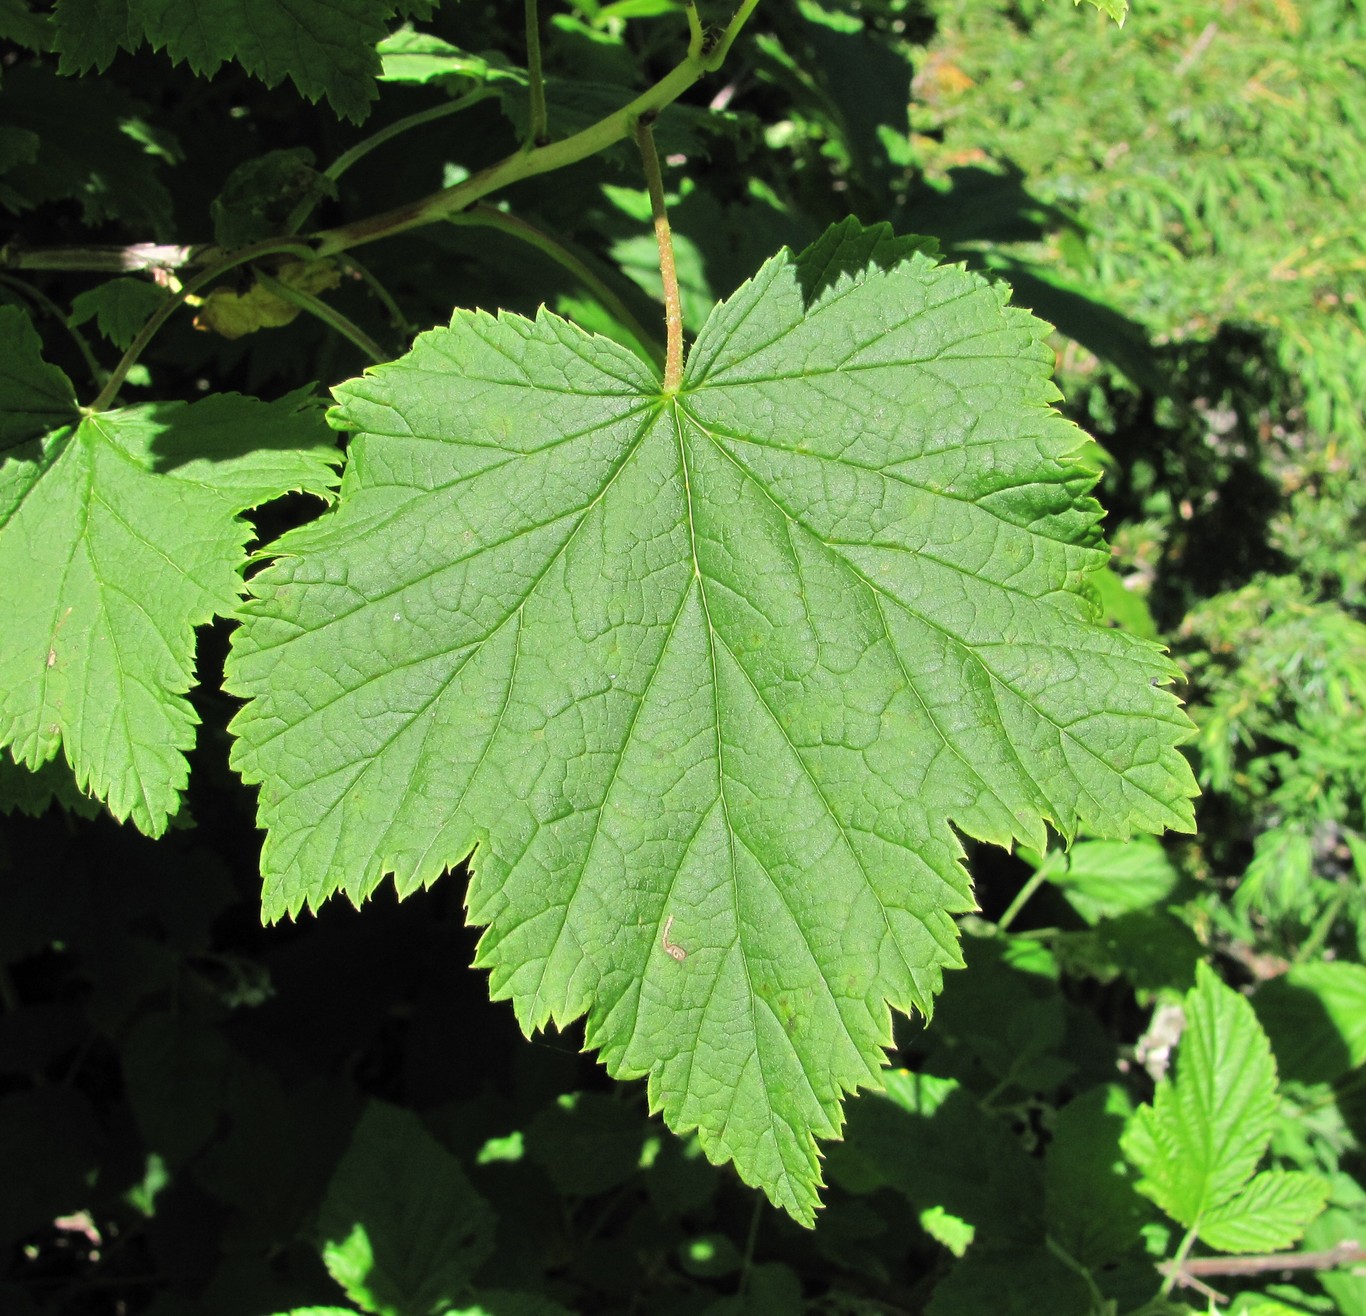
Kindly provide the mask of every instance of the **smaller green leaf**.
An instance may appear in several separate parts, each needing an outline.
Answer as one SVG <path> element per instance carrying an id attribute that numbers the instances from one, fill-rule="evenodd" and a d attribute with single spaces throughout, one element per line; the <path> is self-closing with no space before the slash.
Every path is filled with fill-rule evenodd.
<path id="1" fill-rule="evenodd" d="M 1100 602 L 1104 619 L 1107 623 L 1114 624 L 1144 639 L 1160 641 L 1160 634 L 1144 596 L 1128 588 L 1115 570 L 1108 566 L 1093 574 L 1090 582 Z"/>
<path id="2" fill-rule="evenodd" d="M 23 765 L 36 770 L 64 748 L 79 790 L 105 801 L 114 816 L 158 836 L 178 809 L 196 718 L 184 696 L 193 684 L 194 628 L 237 607 L 251 528 L 240 512 L 293 490 L 328 495 L 338 454 L 316 406 L 303 391 L 272 403 L 222 394 L 195 404 L 169 403 L 123 408 L 75 420 L 68 381 L 37 358 L 36 345 L 19 327 L 17 365 L 7 358 L 3 371 L 29 369 L 32 376 L 0 380 L 0 398 L 25 407 L 8 420 L 10 451 L 0 466 L 0 613 L 8 627 L 0 659 L 0 740 Z M 0 319 L 0 339 L 13 324 L 12 313 Z"/>
<path id="3" fill-rule="evenodd" d="M 1323 1209 L 1328 1198 L 1329 1184 L 1322 1176 L 1313 1173 L 1270 1170 L 1257 1175 L 1243 1192 L 1207 1214 L 1200 1226 L 1201 1239 L 1209 1246 L 1225 1252 L 1241 1253 L 1277 1251 L 1293 1245 Z"/>
<path id="4" fill-rule="evenodd" d="M 458 1161 L 430 1135 L 415 1114 L 372 1100 L 358 1124 L 349 1149 L 341 1159 L 321 1208 L 319 1221 L 324 1264 L 352 1300 L 377 1316 L 425 1316 L 446 1311 L 464 1299 L 472 1274 L 492 1250 L 494 1218 L 487 1204 L 471 1186 Z"/>
<path id="5" fill-rule="evenodd" d="M 75 297 L 68 323 L 74 328 L 94 319 L 100 333 L 120 349 L 126 349 L 147 320 L 168 298 L 167 290 L 144 279 L 123 277 L 108 281 Z"/>
<path id="6" fill-rule="evenodd" d="M 36 51 L 46 51 L 52 48 L 52 27 L 50 14 L 34 12 L 26 0 L 4 0 L 0 5 L 0 39 L 16 43 Z"/>
<path id="7" fill-rule="evenodd" d="M 979 1316 L 988 1311 L 994 1316 L 1037 1316 L 1045 1311 L 1050 1316 L 1089 1316 L 1095 1309 L 1085 1279 L 1044 1247 L 974 1248 L 938 1284 L 928 1305 L 924 1308 L 925 1316 Z"/>
<path id="8" fill-rule="evenodd" d="M 580 1093 L 563 1095 L 534 1119 L 526 1132 L 526 1154 L 543 1167 L 559 1193 L 576 1197 L 599 1194 L 626 1182 L 639 1168 L 643 1143 L 651 1128 L 635 1110 L 600 1094 Z"/>
<path id="9" fill-rule="evenodd" d="M 70 812 L 86 818 L 93 818 L 101 812 L 101 805 L 79 791 L 69 766 L 59 760 L 51 760 L 34 772 L 18 764 L 7 754 L 0 754 L 0 814 L 7 815 L 18 812 L 34 818 L 43 814 L 54 801 Z"/>
<path id="10" fill-rule="evenodd" d="M 1153 1103 L 1137 1110 L 1122 1140 L 1123 1151 L 1144 1175 L 1137 1189 L 1186 1227 L 1200 1229 L 1206 1216 L 1241 1192 L 1268 1147 L 1277 1110 L 1276 1070 L 1267 1039 L 1246 999 L 1222 983 L 1206 964 L 1198 965 L 1196 986 L 1185 999 L 1186 1029 L 1180 1043 L 1174 1078 L 1159 1083 Z"/>
<path id="11" fill-rule="evenodd" d="M 508 82 L 518 86 L 527 86 L 528 78 L 524 72 L 509 65 L 499 57 L 474 55 L 434 35 L 405 28 L 387 37 L 376 47 L 383 63 L 379 81 L 412 84 L 436 83 L 453 92 L 471 90 L 472 86 Z"/>
<path id="12" fill-rule="evenodd" d="M 337 194 L 335 182 L 314 168 L 315 156 L 308 148 L 297 147 L 266 152 L 237 166 L 228 176 L 221 191 L 210 205 L 216 243 L 226 248 L 244 245 L 284 232 L 287 218 L 304 199 L 315 201 Z"/>

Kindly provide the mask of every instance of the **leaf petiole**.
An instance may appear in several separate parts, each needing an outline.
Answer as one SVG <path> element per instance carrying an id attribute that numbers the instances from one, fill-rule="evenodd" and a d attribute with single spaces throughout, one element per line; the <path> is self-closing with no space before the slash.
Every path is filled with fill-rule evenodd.
<path id="1" fill-rule="evenodd" d="M 683 334 L 681 300 L 670 228 L 666 208 L 660 164 L 653 136 L 653 114 L 639 118 L 634 128 L 634 135 L 641 154 L 651 205 L 653 223 L 659 251 L 659 261 L 664 294 L 666 330 L 666 351 L 663 382 L 664 393 L 669 396 L 676 395 L 681 386 L 683 359 Z"/>

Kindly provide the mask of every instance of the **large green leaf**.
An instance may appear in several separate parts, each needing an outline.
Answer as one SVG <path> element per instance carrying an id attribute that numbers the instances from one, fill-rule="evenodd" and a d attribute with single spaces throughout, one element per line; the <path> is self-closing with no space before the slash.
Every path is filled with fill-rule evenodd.
<path id="1" fill-rule="evenodd" d="M 815 1137 L 837 1134 L 844 1092 L 877 1084 L 893 1008 L 929 1010 L 944 967 L 960 963 L 953 915 L 973 905 L 954 824 L 980 838 L 1044 844 L 1046 820 L 1065 834 L 1190 826 L 1191 774 L 1175 748 L 1189 725 L 1164 685 L 1174 670 L 1153 645 L 1094 625 L 1081 581 L 1104 561 L 1080 434 L 1053 412 L 1043 325 L 1004 304 L 1004 292 L 891 236 L 847 221 L 799 256 L 781 253 L 707 321 L 675 397 L 629 352 L 558 319 L 460 312 L 400 360 L 339 388 L 335 422 L 355 432 L 338 511 L 278 542 L 235 639 L 228 686 L 251 701 L 235 721 L 234 764 L 261 789 L 265 914 L 279 918 L 340 890 L 360 901 L 389 873 L 407 894 L 472 854 L 469 917 L 486 928 L 477 957 L 526 1030 L 587 1016 L 587 1037 L 615 1076 L 648 1076 L 651 1103 L 804 1221 L 812 1218 L 819 1175 Z"/>
<path id="2" fill-rule="evenodd" d="M 0 313 L 0 342 L 15 348 L 0 375 L 0 613 L 7 629 L 0 653 L 0 741 L 16 760 L 35 770 L 64 748 L 79 787 L 152 836 L 160 834 L 176 811 L 188 771 L 183 752 L 193 744 L 195 715 L 183 696 L 193 683 L 194 627 L 233 611 L 240 596 L 250 526 L 238 513 L 296 488 L 325 495 L 331 485 L 335 450 L 318 408 L 301 393 L 271 404 L 224 393 L 196 404 L 150 404 L 79 417 L 66 376 L 41 361 L 32 331 L 15 323 L 13 311 Z"/>

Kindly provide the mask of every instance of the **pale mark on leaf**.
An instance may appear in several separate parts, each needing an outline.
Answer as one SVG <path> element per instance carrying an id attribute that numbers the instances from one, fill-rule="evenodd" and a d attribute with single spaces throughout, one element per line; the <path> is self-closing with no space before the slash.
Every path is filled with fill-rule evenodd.
<path id="1" fill-rule="evenodd" d="M 677 961 L 681 962 L 686 958 L 687 952 L 680 946 L 670 942 L 670 931 L 675 917 L 671 915 L 666 919 L 662 939 L 662 948 Z"/>

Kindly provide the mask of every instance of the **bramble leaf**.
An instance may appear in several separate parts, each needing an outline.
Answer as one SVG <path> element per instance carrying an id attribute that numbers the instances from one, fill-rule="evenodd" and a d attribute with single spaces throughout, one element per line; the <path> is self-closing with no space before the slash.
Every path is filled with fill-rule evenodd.
<path id="1" fill-rule="evenodd" d="M 39 336 L 24 312 L 15 307 L 0 307 L 0 457 L 9 449 L 39 437 L 51 429 L 77 420 L 77 403 L 70 381 L 61 370 L 43 361 Z"/>
<path id="2" fill-rule="evenodd" d="M 1135 1112 L 1122 1140 L 1123 1151 L 1144 1176 L 1137 1188 L 1182 1225 L 1197 1232 L 1212 1246 L 1231 1251 L 1275 1250 L 1293 1242 L 1325 1204 L 1327 1183 L 1318 1175 L 1272 1171 L 1252 1177 L 1270 1142 L 1279 1105 L 1276 1068 L 1268 1040 L 1246 999 L 1220 981 L 1203 962 L 1197 966 L 1197 982 L 1185 1001 L 1187 1025 L 1181 1040 L 1175 1078 L 1160 1082 L 1152 1104 Z"/>
<path id="3" fill-rule="evenodd" d="M 293 0 L 287 5 L 274 0 L 199 0 L 190 6 L 173 0 L 58 0 L 54 13 L 63 74 L 107 67 L 119 48 L 135 51 L 146 41 L 153 49 L 166 51 L 174 62 L 186 61 L 197 74 L 210 76 L 231 59 L 271 87 L 288 77 L 302 95 L 315 102 L 325 96 L 338 115 L 356 121 L 364 118 L 377 94 L 375 79 L 381 64 L 375 49 L 397 7 L 391 0 Z"/>
<path id="4" fill-rule="evenodd" d="M 237 513 L 296 489 L 325 495 L 331 486 L 335 448 L 316 408 L 302 392 L 272 404 L 225 393 L 195 404 L 169 403 L 130 407 L 80 418 L 53 414 L 71 388 L 63 375 L 38 359 L 29 376 L 38 398 L 21 419 L 33 424 L 0 463 L 0 615 L 6 619 L 5 643 L 0 652 L 0 746 L 8 745 L 15 760 L 35 770 L 64 748 L 80 790 L 104 800 L 112 813 L 154 836 L 164 831 L 188 776 L 184 753 L 193 743 L 196 717 L 183 696 L 193 684 L 194 627 L 236 608 L 251 527 Z M 14 413 L 22 383 L 0 378 L 0 412 Z"/>
<path id="5" fill-rule="evenodd" d="M 526 1031 L 587 1016 L 586 1039 L 617 1077 L 648 1076 L 651 1105 L 803 1221 L 812 1220 L 820 1174 L 815 1138 L 838 1133 L 844 1093 L 877 1085 L 894 1009 L 929 1011 L 944 968 L 960 962 L 953 916 L 973 905 L 953 827 L 1000 843 L 1045 841 L 1045 824 L 1106 834 L 1191 825 L 1192 777 L 1175 747 L 1190 727 L 1164 684 L 1175 670 L 1152 644 L 1094 625 L 1082 578 L 1105 561 L 1080 433 L 1053 411 L 1043 326 L 974 274 L 936 264 L 911 242 L 848 220 L 798 256 L 784 251 L 709 318 L 674 398 L 635 355 L 543 311 L 536 320 L 461 311 L 401 359 L 340 387 L 333 422 L 354 432 L 338 510 L 271 546 L 277 563 L 255 578 L 229 663 L 228 687 L 251 701 L 235 720 L 234 764 L 260 790 L 265 914 L 275 919 L 343 891 L 359 902 L 389 873 L 406 895 L 474 853 L 468 903 L 495 998 L 510 998 Z"/>

